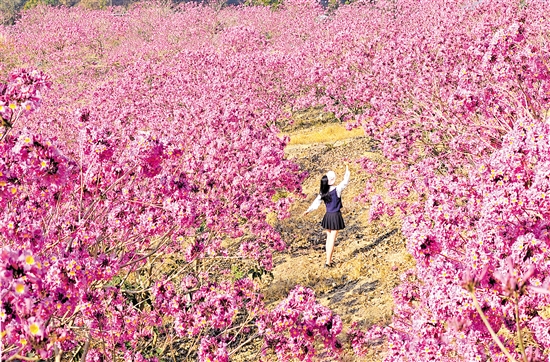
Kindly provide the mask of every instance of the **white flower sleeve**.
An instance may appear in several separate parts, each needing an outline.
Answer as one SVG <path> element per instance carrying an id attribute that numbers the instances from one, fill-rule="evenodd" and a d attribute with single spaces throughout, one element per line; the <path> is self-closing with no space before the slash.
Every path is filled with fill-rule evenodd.
<path id="1" fill-rule="evenodd" d="M 342 191 L 346 188 L 349 183 L 350 177 L 350 172 L 348 168 L 346 166 L 346 171 L 342 182 L 338 185 L 336 187 L 337 196 L 340 197 L 341 197 Z"/>
<path id="2" fill-rule="evenodd" d="M 319 194 L 315 199 L 311 205 L 307 210 L 306 213 L 308 213 L 317 209 L 321 204 L 321 195 Z"/>

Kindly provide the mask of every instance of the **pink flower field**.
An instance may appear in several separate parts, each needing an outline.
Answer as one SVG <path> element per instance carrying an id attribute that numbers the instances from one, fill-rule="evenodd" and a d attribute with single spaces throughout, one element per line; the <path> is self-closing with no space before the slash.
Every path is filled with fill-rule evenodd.
<path id="1" fill-rule="evenodd" d="M 385 361 L 550 361 L 550 2 L 543 0 L 364 0 L 325 9 L 311 0 L 288 0 L 276 7 L 149 3 L 103 10 L 39 6 L 24 12 L 14 25 L 0 27 L 0 361 L 232 361 L 245 346 L 255 346 L 255 361 L 342 361 L 343 351 L 352 351 L 358 361 L 373 345 L 382 343 Z M 292 203 L 305 197 L 301 187 L 308 174 L 284 152 L 289 140 L 279 129 L 293 122 L 294 113 L 315 108 L 332 115 L 349 128 L 363 128 L 366 137 L 375 141 L 383 161 L 366 157 L 352 160 L 368 178 L 359 200 L 368 207 L 370 220 L 397 215 L 416 267 L 401 275 L 401 283 L 393 292 L 394 305 L 392 322 L 364 328 L 356 323 L 345 327 L 341 317 L 317 300 L 313 290 L 299 285 L 275 305 L 266 303 L 259 281 L 273 269 L 273 256 L 288 248 L 269 218 L 289 218 Z M 385 197 L 373 193 L 375 183 L 383 182 Z M 234 264 L 245 265 L 248 273 L 235 273 Z"/>

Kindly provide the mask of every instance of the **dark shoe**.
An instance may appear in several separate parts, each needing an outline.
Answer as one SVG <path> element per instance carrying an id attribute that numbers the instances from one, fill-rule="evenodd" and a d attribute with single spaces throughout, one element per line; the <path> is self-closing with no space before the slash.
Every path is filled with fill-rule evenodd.
<path id="1" fill-rule="evenodd" d="M 333 266 L 332 262 L 331 264 L 329 264 L 325 263 L 324 268 L 332 268 Z"/>

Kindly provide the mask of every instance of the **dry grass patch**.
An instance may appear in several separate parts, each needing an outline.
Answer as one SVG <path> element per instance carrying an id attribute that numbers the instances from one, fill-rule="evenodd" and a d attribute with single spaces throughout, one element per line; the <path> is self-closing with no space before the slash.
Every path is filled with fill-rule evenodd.
<path id="1" fill-rule="evenodd" d="M 349 131 L 341 124 L 326 124 L 328 125 L 318 126 L 292 134 L 289 134 L 290 138 L 289 145 L 299 145 L 320 143 L 333 142 L 346 139 L 364 136 L 364 131 L 360 128 L 353 129 Z"/>

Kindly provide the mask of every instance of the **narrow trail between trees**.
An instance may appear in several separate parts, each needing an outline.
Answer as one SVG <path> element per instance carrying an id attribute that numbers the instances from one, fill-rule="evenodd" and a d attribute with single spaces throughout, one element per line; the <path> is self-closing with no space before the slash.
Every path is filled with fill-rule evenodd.
<path id="1" fill-rule="evenodd" d="M 335 267 L 328 269 L 324 268 L 325 252 L 325 236 L 320 225 L 324 211 L 324 206 L 304 217 L 300 216 L 317 194 L 320 177 L 332 168 L 337 174 L 337 183 L 343 177 L 345 160 L 355 160 L 377 151 L 376 145 L 364 135 L 332 142 L 318 142 L 309 144 L 289 145 L 286 150 L 287 157 L 296 161 L 309 175 L 303 185 L 304 192 L 309 196 L 304 200 L 297 200 L 292 207 L 290 218 L 277 223 L 276 227 L 288 245 L 287 251 L 274 257 L 273 279 L 267 282 L 264 287 L 267 303 L 275 303 L 286 297 L 289 291 L 299 284 L 313 289 L 319 301 L 342 317 L 345 332 L 350 324 L 356 321 L 364 328 L 376 323 L 385 325 L 391 322 L 393 304 L 392 289 L 399 284 L 401 274 L 415 264 L 406 250 L 405 241 L 400 231 L 400 220 L 396 217 L 369 222 L 368 217 L 370 205 L 354 199 L 363 193 L 366 175 L 361 172 L 358 164 L 350 162 L 351 180 L 343 195 L 343 214 L 347 228 L 338 234 L 334 255 Z M 373 345 L 364 361 L 377 361 L 383 358 L 383 345 Z M 318 127 L 299 130 L 300 135 L 318 131 Z M 347 353 L 343 361 L 357 361 L 357 357 Z M 343 335 L 342 343 L 348 350 L 350 346 Z"/>

